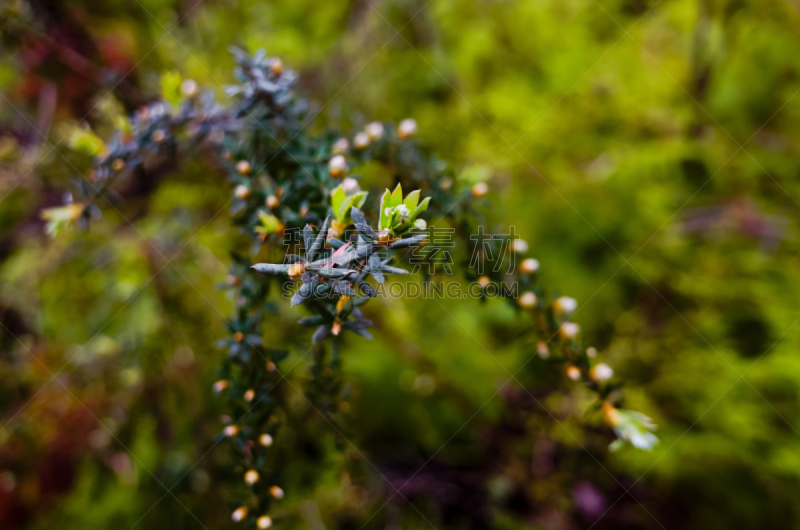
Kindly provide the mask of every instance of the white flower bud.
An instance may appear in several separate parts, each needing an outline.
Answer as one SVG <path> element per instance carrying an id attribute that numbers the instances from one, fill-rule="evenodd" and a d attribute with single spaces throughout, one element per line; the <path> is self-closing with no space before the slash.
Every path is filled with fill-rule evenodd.
<path id="1" fill-rule="evenodd" d="M 414 228 L 418 229 L 419 230 L 424 230 L 427 228 L 427 224 L 425 220 L 423 219 L 417 219 L 414 223 Z"/>
<path id="2" fill-rule="evenodd" d="M 590 374 L 593 380 L 598 381 L 604 381 L 608 380 L 612 378 L 614 373 L 612 368 L 606 364 L 600 363 L 592 368 Z"/>
<path id="3" fill-rule="evenodd" d="M 580 327 L 578 324 L 571 322 L 565 322 L 560 325 L 559 332 L 560 337 L 564 340 L 574 340 L 577 336 L 580 331 Z"/>
<path id="4" fill-rule="evenodd" d="M 346 193 L 350 193 L 354 192 L 359 191 L 359 184 L 357 180 L 353 178 L 347 177 L 342 182 L 342 190 Z"/>
<path id="5" fill-rule="evenodd" d="M 259 481 L 260 477 L 258 472 L 254 470 L 249 470 L 245 473 L 244 478 L 246 484 L 251 485 L 252 485 Z"/>
<path id="6" fill-rule="evenodd" d="M 484 182 L 480 182 L 475 184 L 472 188 L 472 195 L 477 198 L 483 196 L 487 194 L 489 190 L 488 185 Z"/>
<path id="7" fill-rule="evenodd" d="M 566 371 L 567 375 L 568 378 L 574 381 L 576 381 L 580 380 L 581 376 L 580 370 L 577 367 L 573 366 L 569 366 Z"/>
<path id="8" fill-rule="evenodd" d="M 245 519 L 248 513 L 248 508 L 241 506 L 235 510 L 232 514 L 231 518 L 232 518 L 233 522 L 240 522 Z"/>
<path id="9" fill-rule="evenodd" d="M 411 213 L 408 207 L 403 204 L 401 204 L 394 208 L 397 215 L 397 221 L 401 223 L 405 223 L 409 221 Z"/>
<path id="10" fill-rule="evenodd" d="M 363 132 L 359 132 L 354 136 L 353 140 L 353 144 L 356 149 L 362 150 L 369 146 L 371 141 L 369 135 Z"/>
<path id="11" fill-rule="evenodd" d="M 576 310 L 577 306 L 577 301 L 573 298 L 564 296 L 556 299 L 553 303 L 553 309 L 556 315 L 561 316 L 569 316 Z"/>
<path id="12" fill-rule="evenodd" d="M 525 240 L 521 239 L 516 239 L 512 241 L 511 250 L 516 253 L 524 253 L 528 251 L 528 244 Z"/>
<path id="13" fill-rule="evenodd" d="M 527 274 L 531 274 L 537 272 L 539 269 L 539 264 L 538 260 L 532 258 L 524 259 L 520 265 L 520 272 Z"/>
<path id="14" fill-rule="evenodd" d="M 258 529 L 262 530 L 266 530 L 272 526 L 272 519 L 268 516 L 262 516 L 257 519 L 256 524 Z"/>
<path id="15" fill-rule="evenodd" d="M 182 82 L 181 87 L 181 91 L 185 96 L 190 98 L 195 96 L 198 90 L 197 83 L 191 79 L 187 79 Z"/>
<path id="16" fill-rule="evenodd" d="M 341 155 L 336 155 L 330 159 L 329 164 L 329 172 L 332 177 L 336 178 L 340 178 L 344 176 L 347 168 L 346 161 L 345 157 Z"/>
<path id="17" fill-rule="evenodd" d="M 372 141 L 380 139 L 384 133 L 384 127 L 382 123 L 377 121 L 369 123 L 364 130 L 369 137 Z"/>
<path id="18" fill-rule="evenodd" d="M 415 120 L 409 118 L 409 119 L 402 120 L 397 129 L 397 133 L 399 138 L 404 139 L 409 138 L 417 134 L 417 124 Z"/>
<path id="19" fill-rule="evenodd" d="M 349 141 L 345 138 L 339 138 L 332 146 L 332 151 L 334 154 L 338 154 L 342 155 L 346 154 L 349 148 Z"/>
<path id="20" fill-rule="evenodd" d="M 535 294 L 531 291 L 527 291 L 520 296 L 518 300 L 518 304 L 521 308 L 526 309 L 531 309 L 535 307 L 537 302 L 537 298 Z"/>

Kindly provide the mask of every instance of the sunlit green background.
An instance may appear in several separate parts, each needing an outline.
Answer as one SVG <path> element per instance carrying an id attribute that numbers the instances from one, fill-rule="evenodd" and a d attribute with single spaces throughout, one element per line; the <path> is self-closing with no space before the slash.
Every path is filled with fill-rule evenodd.
<path id="1" fill-rule="evenodd" d="M 230 526 L 228 500 L 238 483 L 223 446 L 211 450 L 223 410 L 210 392 L 220 352 L 213 348 L 233 304 L 215 285 L 227 275 L 230 228 L 226 184 L 215 170 L 189 160 L 172 173 L 149 177 L 118 209 L 100 203 L 105 215 L 87 232 L 70 232 L 54 240 L 44 237 L 38 211 L 60 201 L 60 188 L 81 167 L 61 141 L 79 121 L 109 135 L 113 117 L 133 102 L 102 79 L 91 80 L 68 63 L 23 42 L 62 42 L 126 77 L 128 85 L 149 99 L 158 96 L 160 74 L 173 70 L 224 97 L 223 86 L 233 80 L 232 43 L 283 57 L 320 113 L 318 123 L 348 130 L 372 120 L 417 119 L 420 139 L 461 171 L 488 172 L 494 222 L 516 226 L 541 264 L 543 284 L 578 299 L 583 336 L 627 384 L 628 404 L 655 419 L 661 443 L 650 453 L 629 448 L 609 455 L 597 417 L 581 415 L 588 403 L 567 385 L 543 401 L 555 416 L 516 409 L 514 399 L 495 392 L 535 352 L 530 342 L 518 338 L 526 323 L 500 302 L 384 300 L 368 311 L 376 323 L 372 342 L 351 340 L 343 365 L 354 390 L 347 443 L 337 452 L 334 435 L 297 393 L 292 414 L 308 420 L 286 430 L 281 443 L 295 451 L 284 472 L 287 497 L 277 515 L 290 528 L 427 528 L 430 524 L 398 496 L 384 479 L 404 481 L 429 459 L 422 488 L 409 499 L 438 528 L 797 528 L 800 523 L 800 398 L 798 214 L 800 205 L 800 3 L 786 0 L 472 0 L 240 1 L 77 0 L 61 2 L 5 1 L 0 69 L 0 320 L 0 521 L 9 528 L 222 528 Z M 287 309 L 265 341 L 295 341 L 288 366 L 301 359 L 308 336 L 293 323 L 303 312 Z M 534 360 L 515 376 L 535 389 L 544 364 Z M 301 360 L 290 376 L 301 388 L 308 371 Z M 586 491 L 602 507 L 597 514 L 585 506 Z M 502 434 L 503 453 L 491 449 Z"/>

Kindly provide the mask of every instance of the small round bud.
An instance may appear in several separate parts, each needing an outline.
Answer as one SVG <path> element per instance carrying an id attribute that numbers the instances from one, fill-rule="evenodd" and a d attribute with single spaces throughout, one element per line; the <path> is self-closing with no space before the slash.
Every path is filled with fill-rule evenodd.
<path id="1" fill-rule="evenodd" d="M 166 132 L 162 129 L 158 129 L 154 130 L 151 137 L 154 142 L 156 143 L 160 143 L 164 141 L 166 137 Z"/>
<path id="2" fill-rule="evenodd" d="M 355 192 L 359 190 L 359 184 L 357 180 L 353 178 L 347 177 L 342 182 L 342 190 L 346 193 L 350 193 Z"/>
<path id="3" fill-rule="evenodd" d="M 236 169 L 240 174 L 244 175 L 248 175 L 251 171 L 251 167 L 248 161 L 246 160 L 240 160 L 236 165 Z"/>
<path id="4" fill-rule="evenodd" d="M 247 507 L 241 506 L 235 510 L 232 514 L 231 518 L 232 518 L 233 522 L 240 522 L 245 519 L 248 513 Z"/>
<path id="5" fill-rule="evenodd" d="M 449 190 L 452 187 L 453 183 L 453 179 L 450 178 L 445 176 L 440 178 L 438 182 L 441 189 L 445 191 Z"/>
<path id="6" fill-rule="evenodd" d="M 580 331 L 580 327 L 578 324 L 571 322 L 565 322 L 560 325 L 559 332 L 560 337 L 564 340 L 574 340 L 577 336 Z"/>
<path id="7" fill-rule="evenodd" d="M 481 197 L 487 194 L 489 190 L 488 185 L 484 182 L 479 182 L 474 185 L 471 190 L 473 197 Z"/>
<path id="8" fill-rule="evenodd" d="M 223 434 L 228 437 L 232 437 L 237 435 L 239 433 L 239 429 L 237 426 L 233 425 L 227 425 L 223 430 Z"/>
<path id="9" fill-rule="evenodd" d="M 243 333 L 238 331 L 233 334 L 233 339 L 237 342 L 243 342 L 245 337 Z"/>
<path id="10" fill-rule="evenodd" d="M 329 164 L 329 173 L 331 177 L 336 178 L 343 178 L 346 172 L 347 168 L 346 160 L 344 156 L 340 155 L 336 155 L 330 159 Z"/>
<path id="11" fill-rule="evenodd" d="M 287 271 L 287 275 L 292 278 L 295 278 L 302 275 L 305 270 L 305 265 L 299 262 L 294 264 L 289 267 Z"/>
<path id="12" fill-rule="evenodd" d="M 486 288 L 490 283 L 490 279 L 486 276 L 482 276 L 477 279 L 477 283 L 483 288 Z"/>
<path id="13" fill-rule="evenodd" d="M 274 58 L 271 62 L 270 67 L 270 71 L 273 75 L 278 76 L 282 75 L 283 68 L 283 64 L 282 60 L 278 58 Z"/>
<path id="14" fill-rule="evenodd" d="M 417 124 L 415 120 L 410 118 L 404 120 L 400 122 L 397 129 L 397 133 L 398 137 L 402 139 L 406 139 L 416 135 L 417 131 Z"/>
<path id="15" fill-rule="evenodd" d="M 331 329 L 331 333 L 335 336 L 337 336 L 340 334 L 342 327 L 341 329 L 341 325 L 338 321 L 333 324 L 333 325 Z"/>
<path id="16" fill-rule="evenodd" d="M 268 516 L 262 516 L 257 519 L 256 524 L 258 529 L 262 530 L 266 530 L 272 526 L 272 519 Z"/>
<path id="17" fill-rule="evenodd" d="M 591 358 L 595 358 L 597 356 L 598 352 L 596 348 L 594 347 L 590 347 L 586 349 L 586 355 Z"/>
<path id="18" fill-rule="evenodd" d="M 353 144 L 356 149 L 362 150 L 368 147 L 371 141 L 369 135 L 363 132 L 359 132 L 354 136 L 353 140 Z"/>
<path id="19" fill-rule="evenodd" d="M 343 155 L 346 154 L 349 148 L 349 141 L 345 138 L 340 138 L 332 144 L 331 151 L 335 154 Z"/>
<path id="20" fill-rule="evenodd" d="M 228 381 L 224 380 L 219 380 L 213 384 L 213 390 L 215 393 L 219 393 L 228 388 L 229 384 Z"/>
<path id="21" fill-rule="evenodd" d="M 187 79 L 182 82 L 181 87 L 181 91 L 186 97 L 191 98 L 197 95 L 198 89 L 197 83 L 191 79 Z"/>
<path id="22" fill-rule="evenodd" d="M 543 341 L 539 341 L 537 344 L 537 352 L 540 357 L 544 359 L 544 358 L 548 358 L 550 354 L 547 344 Z"/>
<path id="23" fill-rule="evenodd" d="M 604 381 L 608 380 L 612 378 L 614 373 L 612 368 L 606 364 L 600 363 L 593 367 L 590 371 L 590 375 L 593 380 L 598 381 Z"/>
<path id="24" fill-rule="evenodd" d="M 520 265 L 520 271 L 525 274 L 533 274 L 539 270 L 539 264 L 538 260 L 532 258 L 524 259 Z"/>
<path id="25" fill-rule="evenodd" d="M 516 239 L 512 241 L 511 250 L 516 253 L 524 253 L 528 251 L 528 244 L 525 240 L 521 239 Z"/>
<path id="26" fill-rule="evenodd" d="M 252 485 L 259 481 L 260 477 L 258 472 L 254 470 L 248 470 L 244 475 L 244 480 L 247 485 Z"/>
<path id="27" fill-rule="evenodd" d="M 414 228 L 418 230 L 425 230 L 427 227 L 427 222 L 423 219 L 417 219 L 414 223 Z"/>
<path id="28" fill-rule="evenodd" d="M 537 302 L 537 298 L 535 294 L 531 291 L 527 291 L 520 296 L 518 300 L 518 304 L 521 308 L 526 309 L 531 309 L 535 307 Z"/>
<path id="29" fill-rule="evenodd" d="M 115 158 L 112 163 L 112 168 L 115 172 L 119 172 L 125 169 L 126 165 L 125 161 L 123 159 L 119 158 Z"/>
<path id="30" fill-rule="evenodd" d="M 271 361 L 268 361 L 266 364 L 266 370 L 271 373 L 275 371 L 277 368 L 277 367 L 275 363 Z"/>
<path id="31" fill-rule="evenodd" d="M 279 499 L 283 498 L 284 494 L 284 492 L 280 487 L 276 486 L 272 486 L 269 490 L 270 494 L 275 498 Z"/>
<path id="32" fill-rule="evenodd" d="M 270 209 L 274 209 L 278 207 L 280 203 L 279 199 L 274 195 L 271 195 L 267 197 L 266 202 L 266 206 Z"/>
<path id="33" fill-rule="evenodd" d="M 580 371 L 577 367 L 573 366 L 569 366 L 567 369 L 566 373 L 568 378 L 574 381 L 576 381 L 580 380 L 581 376 L 581 372 Z"/>
<path id="34" fill-rule="evenodd" d="M 251 193 L 249 188 L 245 185 L 237 185 L 234 190 L 234 196 L 239 199 L 243 200 L 248 198 Z"/>
<path id="35" fill-rule="evenodd" d="M 270 447 L 273 443 L 273 437 L 269 434 L 265 433 L 260 435 L 259 440 L 259 444 L 265 447 Z"/>
<path id="36" fill-rule="evenodd" d="M 250 402 L 254 399 L 255 395 L 255 391 L 253 389 L 249 389 L 244 392 L 243 396 L 245 400 L 245 401 Z"/>
<path id="37" fill-rule="evenodd" d="M 384 133 L 384 127 L 382 123 L 377 121 L 369 123 L 365 128 L 365 132 L 369 137 L 372 141 L 380 139 Z"/>
<path id="38" fill-rule="evenodd" d="M 553 301 L 553 310 L 556 315 L 561 316 L 569 316 L 576 310 L 577 306 L 577 301 L 570 297 L 562 296 Z"/>

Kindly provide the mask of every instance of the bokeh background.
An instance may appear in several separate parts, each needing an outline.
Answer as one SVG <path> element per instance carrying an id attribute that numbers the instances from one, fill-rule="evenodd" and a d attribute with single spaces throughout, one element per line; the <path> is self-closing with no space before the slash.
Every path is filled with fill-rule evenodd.
<path id="1" fill-rule="evenodd" d="M 233 80 L 229 45 L 268 50 L 300 73 L 299 88 L 315 103 L 320 123 L 348 129 L 372 120 L 417 119 L 421 140 L 464 174 L 489 173 L 493 220 L 516 227 L 541 263 L 543 284 L 577 299 L 584 338 L 626 383 L 628 403 L 655 419 L 661 443 L 650 453 L 629 448 L 612 454 L 579 390 L 540 382 L 548 367 L 535 361 L 516 377 L 541 394 L 552 415 L 536 408 L 518 391 L 495 392 L 535 351 L 524 337 L 525 323 L 498 300 L 381 301 L 372 342 L 351 340 L 343 365 L 353 390 L 348 441 L 342 444 L 298 394 L 290 400 L 295 416 L 308 419 L 284 430 L 286 499 L 278 514 L 286 528 L 426 528 L 510 528 L 797 528 L 800 523 L 800 404 L 798 214 L 800 207 L 800 2 L 786 0 L 393 0 L 314 1 L 6 0 L 0 4 L 0 323 L 0 525 L 4 528 L 222 528 L 231 526 L 229 504 L 234 475 L 223 447 L 212 448 L 223 410 L 210 392 L 220 354 L 212 345 L 221 335 L 233 302 L 215 287 L 228 274 L 230 222 L 224 211 L 228 185 L 213 169 L 191 160 L 158 174 L 145 175 L 87 231 L 45 237 L 39 211 L 61 202 L 61 190 L 82 162 L 67 146 L 67 133 L 82 121 L 108 136 L 116 117 L 158 97 L 161 74 L 175 71 L 224 97 L 223 85 Z M 301 344 L 294 311 L 264 339 Z M 309 378 L 302 362 L 290 375 L 300 383 Z M 412 476 L 403 499 L 391 493 Z"/>

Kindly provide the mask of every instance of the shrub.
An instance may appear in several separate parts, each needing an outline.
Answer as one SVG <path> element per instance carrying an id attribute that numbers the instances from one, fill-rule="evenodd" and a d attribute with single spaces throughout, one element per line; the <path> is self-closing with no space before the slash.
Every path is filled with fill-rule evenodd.
<path id="1" fill-rule="evenodd" d="M 238 480 L 231 519 L 259 528 L 271 527 L 271 505 L 282 497 L 282 461 L 274 448 L 289 409 L 281 385 L 295 385 L 285 376 L 293 367 L 283 366 L 291 345 L 268 342 L 271 314 L 301 303 L 308 314 L 299 323 L 309 328 L 306 355 L 314 356 L 305 393 L 311 405 L 344 440 L 348 391 L 341 378 L 341 359 L 351 335 L 371 339 L 370 322 L 360 309 L 385 288 L 388 275 L 407 275 L 409 270 L 389 264 L 424 265 L 414 281 L 430 286 L 443 274 L 436 257 L 446 253 L 433 231 L 443 223 L 452 228 L 455 238 L 471 251 L 472 259 L 461 268 L 477 296 L 485 300 L 496 294 L 530 319 L 531 356 L 545 360 L 570 381 L 578 382 L 595 396 L 595 407 L 616 435 L 612 450 L 627 442 L 646 450 L 657 443 L 650 420 L 642 414 L 622 408 L 621 386 L 608 365 L 596 362 L 597 350 L 583 347 L 579 325 L 571 320 L 578 303 L 567 296 L 550 297 L 538 280 L 539 262 L 528 255 L 528 244 L 512 232 L 499 238 L 487 236 L 484 212 L 489 188 L 481 175 L 464 178 L 417 144 L 415 121 L 408 119 L 397 124 L 373 122 L 352 136 L 329 130 L 313 135 L 308 129 L 314 118 L 307 103 L 293 91 L 296 75 L 277 58 L 236 50 L 238 83 L 227 88 L 231 102 L 222 106 L 193 82 L 173 74 L 162 77 L 163 101 L 141 107 L 108 143 L 85 129 L 72 135 L 72 148 L 96 158 L 89 177 L 75 181 L 68 203 L 41 213 L 52 235 L 74 226 L 85 228 L 101 214 L 99 197 L 108 197 L 121 183 L 185 158 L 201 157 L 226 175 L 233 191 L 227 205 L 237 234 L 230 274 L 222 288 L 230 290 L 238 308 L 228 323 L 227 336 L 216 343 L 226 354 L 213 389 L 227 404 L 229 421 L 216 440 L 236 453 Z M 391 176 L 392 185 L 377 202 L 359 188 L 357 169 L 378 165 Z M 486 267 L 509 253 L 520 262 L 516 268 Z M 519 385 L 539 406 L 541 398 Z M 283 299 L 276 307 L 275 292 Z"/>

